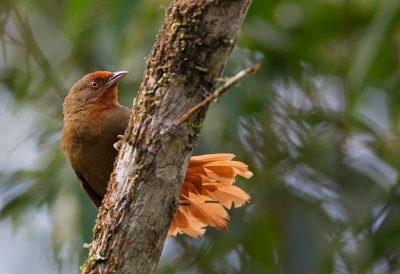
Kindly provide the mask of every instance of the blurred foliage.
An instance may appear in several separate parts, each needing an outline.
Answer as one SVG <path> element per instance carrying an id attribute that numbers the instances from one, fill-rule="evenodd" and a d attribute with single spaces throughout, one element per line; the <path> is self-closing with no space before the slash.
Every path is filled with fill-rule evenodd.
<path id="1" fill-rule="evenodd" d="M 242 81 L 217 104 L 212 105 L 203 128 L 196 153 L 231 152 L 236 154 L 238 159 L 248 162 L 255 175 L 249 182 L 239 179 L 237 183 L 252 195 L 252 202 L 246 207 L 231 211 L 230 232 L 209 229 L 203 238 L 193 239 L 183 236 L 167 240 L 158 273 L 392 273 L 400 270 L 400 192 L 399 183 L 400 155 L 400 92 L 400 0 L 335 0 L 259 1 L 255 0 L 250 9 L 240 38 L 224 74 L 228 76 L 258 61 L 263 66 L 255 75 Z M 79 254 L 79 263 L 83 262 L 87 252 L 82 246 L 82 242 L 90 242 L 96 212 L 81 190 L 61 151 L 59 142 L 62 125 L 62 102 L 70 87 L 83 75 L 94 70 L 127 70 L 132 73 L 120 84 L 120 101 L 129 107 L 141 80 L 144 63 L 163 19 L 163 12 L 170 2 L 165 0 L 137 1 L 97 1 L 1 0 L 0 5 L 0 68 L 1 124 L 4 137 L 0 173 L 0 215 L 3 220 L 12 219 L 16 230 L 26 228 L 31 210 L 46 208 L 51 220 L 53 253 L 61 272 L 74 255 Z"/>

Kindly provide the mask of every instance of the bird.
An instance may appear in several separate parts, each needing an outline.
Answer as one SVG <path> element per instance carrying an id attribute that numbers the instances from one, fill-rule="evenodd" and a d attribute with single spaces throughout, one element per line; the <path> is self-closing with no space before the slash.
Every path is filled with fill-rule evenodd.
<path id="1" fill-rule="evenodd" d="M 118 103 L 118 83 L 129 72 L 125 71 L 110 72 L 106 71 L 96 71 L 86 75 L 73 85 L 65 98 L 63 105 L 64 121 L 61 138 L 62 149 L 70 165 L 74 171 L 84 191 L 98 209 L 101 205 L 113 168 L 114 161 L 118 153 L 115 144 L 117 144 L 128 125 L 132 110 Z M 189 164 L 180 194 L 180 202 L 168 232 L 168 236 L 174 236 L 184 233 L 192 237 L 197 237 L 204 234 L 207 226 L 212 226 L 221 229 L 227 230 L 227 223 L 229 216 L 226 210 L 233 206 L 239 207 L 250 201 L 250 196 L 240 188 L 233 185 L 236 175 L 249 179 L 253 174 L 246 164 L 238 161 L 233 161 L 234 155 L 229 153 L 217 153 L 195 156 L 191 156 Z"/>

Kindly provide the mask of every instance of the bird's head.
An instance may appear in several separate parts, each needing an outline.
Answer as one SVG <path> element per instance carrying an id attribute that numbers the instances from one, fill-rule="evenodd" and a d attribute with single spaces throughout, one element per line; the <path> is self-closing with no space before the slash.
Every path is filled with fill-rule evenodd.
<path id="1" fill-rule="evenodd" d="M 112 72 L 106 71 L 96 71 L 86 75 L 76 83 L 74 85 L 69 92 L 64 102 L 63 108 L 65 115 L 69 112 L 76 112 L 93 108 L 103 108 L 118 106 L 117 95 L 117 85 L 121 78 L 122 78 L 129 72 L 125 71 Z"/>

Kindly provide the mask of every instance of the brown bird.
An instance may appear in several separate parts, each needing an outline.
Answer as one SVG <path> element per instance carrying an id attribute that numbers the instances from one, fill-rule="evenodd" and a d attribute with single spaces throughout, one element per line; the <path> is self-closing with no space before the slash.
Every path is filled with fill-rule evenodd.
<path id="1" fill-rule="evenodd" d="M 96 71 L 85 76 L 76 83 L 69 92 L 63 104 L 64 122 L 61 141 L 64 153 L 76 174 L 83 188 L 96 207 L 100 207 L 106 190 L 117 152 L 113 145 L 119 140 L 118 136 L 124 133 L 131 115 L 131 110 L 119 104 L 117 100 L 117 83 L 128 73 L 124 71 L 112 72 L 104 71 Z M 249 179 L 253 175 L 244 163 L 231 160 L 235 155 L 222 153 L 191 157 L 180 196 L 181 203 L 173 220 L 168 235 L 175 235 L 183 232 L 191 236 L 195 237 L 203 234 L 207 225 L 227 229 L 226 221 L 229 217 L 224 207 L 229 209 L 233 204 L 238 207 L 249 201 L 250 197 L 241 189 L 232 185 L 237 174 Z"/>

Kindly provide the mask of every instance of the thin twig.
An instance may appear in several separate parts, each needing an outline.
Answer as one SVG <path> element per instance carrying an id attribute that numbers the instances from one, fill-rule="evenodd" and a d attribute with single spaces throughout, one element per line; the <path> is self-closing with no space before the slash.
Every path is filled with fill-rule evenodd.
<path id="1" fill-rule="evenodd" d="M 214 100 L 218 101 L 219 99 L 225 92 L 239 81 L 239 79 L 252 73 L 258 70 L 260 66 L 259 64 L 255 64 L 239 72 L 234 76 L 228 79 L 222 86 L 215 90 L 212 94 L 207 97 L 201 102 L 195 106 L 193 107 L 183 115 L 181 117 L 179 120 L 178 124 L 182 123 L 188 120 L 196 111 L 210 103 L 213 99 Z"/>

